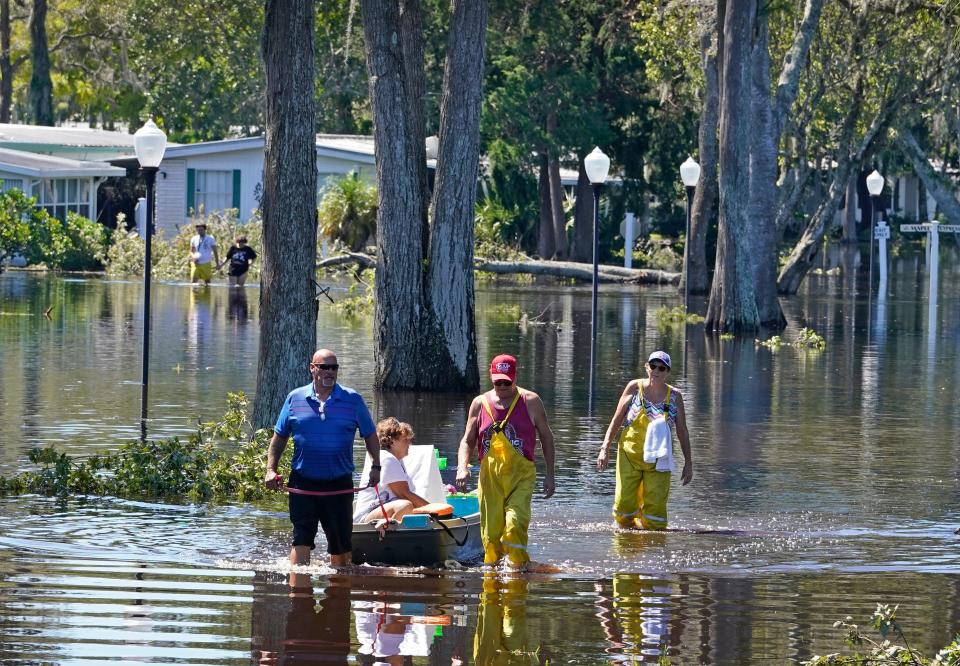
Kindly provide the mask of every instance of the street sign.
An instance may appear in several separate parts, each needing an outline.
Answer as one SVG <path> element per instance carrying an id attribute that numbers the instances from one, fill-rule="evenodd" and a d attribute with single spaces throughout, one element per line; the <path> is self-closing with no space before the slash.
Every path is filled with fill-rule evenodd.
<path id="1" fill-rule="evenodd" d="M 638 224 L 634 213 L 627 213 L 625 219 L 621 222 L 619 230 L 622 238 L 627 242 L 632 243 L 640 234 L 640 225 Z"/>
<path id="2" fill-rule="evenodd" d="M 960 225 L 955 225 L 939 224 L 938 228 L 940 232 L 951 233 L 960 233 Z"/>
<path id="3" fill-rule="evenodd" d="M 929 232 L 930 224 L 900 224 L 900 232 Z"/>
<path id="4" fill-rule="evenodd" d="M 885 225 L 877 225 L 874 229 L 874 238 L 878 240 L 883 239 L 890 239 L 890 227 L 884 224 Z"/>

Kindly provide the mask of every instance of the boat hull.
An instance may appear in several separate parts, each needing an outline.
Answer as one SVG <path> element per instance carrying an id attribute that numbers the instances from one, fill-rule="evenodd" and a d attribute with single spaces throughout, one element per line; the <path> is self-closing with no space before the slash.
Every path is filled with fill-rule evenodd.
<path id="1" fill-rule="evenodd" d="M 353 526 L 352 541 L 352 557 L 355 564 L 367 563 L 394 566 L 437 566 L 453 560 L 463 564 L 475 562 L 482 558 L 483 549 L 480 537 L 480 514 L 476 513 L 465 517 L 431 518 L 425 527 L 406 527 L 401 524 L 392 524 L 382 534 L 371 524 Z"/>

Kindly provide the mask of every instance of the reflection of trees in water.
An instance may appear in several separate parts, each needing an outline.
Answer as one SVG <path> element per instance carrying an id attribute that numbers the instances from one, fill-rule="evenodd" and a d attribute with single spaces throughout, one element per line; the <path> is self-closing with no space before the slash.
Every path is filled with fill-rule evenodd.
<path id="1" fill-rule="evenodd" d="M 712 362 L 702 365 L 706 377 L 700 380 L 701 386 L 708 385 L 708 408 L 687 419 L 696 418 L 698 431 L 706 430 L 712 443 L 712 463 L 720 473 L 719 487 L 728 490 L 745 490 L 754 488 L 766 470 L 763 453 L 771 405 L 773 375 L 770 356 L 754 349 L 754 342 L 745 340 L 723 341 L 709 335 L 706 339 L 707 358 Z M 748 503 L 748 495 L 740 495 L 738 502 Z"/>

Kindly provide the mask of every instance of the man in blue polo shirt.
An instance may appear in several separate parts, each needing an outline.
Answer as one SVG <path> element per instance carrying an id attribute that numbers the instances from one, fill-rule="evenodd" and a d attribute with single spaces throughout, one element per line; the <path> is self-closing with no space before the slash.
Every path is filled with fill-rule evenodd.
<path id="1" fill-rule="evenodd" d="M 320 523 L 326 537 L 331 566 L 349 566 L 352 554 L 353 442 L 358 429 L 373 462 L 369 485 L 379 484 L 380 469 L 379 458 L 380 448 L 374 423 L 362 397 L 352 389 L 340 385 L 336 380 L 339 367 L 336 355 L 331 350 L 321 349 L 315 353 L 309 366 L 313 382 L 291 392 L 285 401 L 275 426 L 275 431 L 269 447 L 265 483 L 268 488 L 277 489 L 283 484 L 277 466 L 290 436 L 295 440 L 289 488 L 328 493 L 324 496 L 289 493 L 290 518 L 294 528 L 290 560 L 292 564 L 308 564 Z"/>

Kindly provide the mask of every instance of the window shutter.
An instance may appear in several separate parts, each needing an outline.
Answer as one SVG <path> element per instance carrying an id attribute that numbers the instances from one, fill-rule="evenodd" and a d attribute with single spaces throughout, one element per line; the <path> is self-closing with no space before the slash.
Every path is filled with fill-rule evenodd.
<path id="1" fill-rule="evenodd" d="M 187 183 L 186 190 L 187 188 L 186 205 L 186 215 L 190 215 L 195 206 L 196 173 L 196 169 L 188 168 L 187 171 Z"/>
<path id="2" fill-rule="evenodd" d="M 241 171 L 238 169 L 233 169 L 233 176 L 232 201 L 232 207 L 239 211 L 241 198 L 240 199 L 241 187 Z"/>

